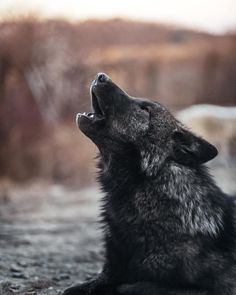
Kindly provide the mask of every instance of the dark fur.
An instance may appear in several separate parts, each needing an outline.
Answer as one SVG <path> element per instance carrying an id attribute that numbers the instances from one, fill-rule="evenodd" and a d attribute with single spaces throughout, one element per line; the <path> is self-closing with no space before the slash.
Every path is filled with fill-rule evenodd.
<path id="1" fill-rule="evenodd" d="M 98 146 L 100 152 L 99 169 L 99 181 L 105 194 L 102 213 L 106 254 L 103 271 L 98 277 L 84 284 L 67 289 L 63 295 L 87 294 L 188 295 L 236 295 L 236 267 L 235 205 L 233 199 L 224 194 L 216 185 L 203 164 L 218 155 L 215 147 L 192 133 L 183 126 L 160 104 L 148 100 L 132 98 L 124 92 L 106 76 L 98 75 L 91 88 L 92 103 L 96 115 L 92 118 L 88 115 L 78 115 L 79 128 Z"/>

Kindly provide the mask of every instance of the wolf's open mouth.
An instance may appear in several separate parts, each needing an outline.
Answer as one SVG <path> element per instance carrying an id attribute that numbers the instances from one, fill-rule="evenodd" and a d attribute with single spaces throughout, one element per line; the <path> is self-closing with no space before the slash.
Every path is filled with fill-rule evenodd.
<path id="1" fill-rule="evenodd" d="M 98 98 L 94 92 L 92 88 L 91 89 L 91 99 L 92 111 L 94 112 L 85 113 L 87 112 L 82 113 L 78 113 L 77 116 L 77 120 L 82 117 L 85 117 L 91 120 L 100 120 L 105 118 L 105 115 L 99 103 L 99 99 Z"/>
<path id="2" fill-rule="evenodd" d="M 94 115 L 104 116 L 104 113 L 102 109 L 100 103 L 99 105 L 99 100 L 95 93 L 94 94 L 94 90 L 92 88 L 91 91 L 91 98 L 92 108 L 94 112 Z"/>

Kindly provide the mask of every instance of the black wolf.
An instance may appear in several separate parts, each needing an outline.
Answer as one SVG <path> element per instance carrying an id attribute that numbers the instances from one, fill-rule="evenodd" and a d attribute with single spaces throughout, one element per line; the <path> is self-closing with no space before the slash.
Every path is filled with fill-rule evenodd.
<path id="1" fill-rule="evenodd" d="M 99 170 L 99 178 L 104 194 L 102 216 L 104 229 L 105 259 L 103 270 L 95 279 L 65 290 L 64 295 L 101 294 L 172 295 L 236 295 L 236 248 L 235 207 L 234 200 L 222 192 L 213 181 L 204 164 L 218 155 L 216 148 L 205 140 L 195 135 L 177 121 L 168 110 L 156 102 L 131 97 L 117 86 L 107 75 L 100 73 L 91 85 L 91 96 L 93 113 L 77 114 L 77 122 L 80 130 L 96 144 L 100 153 Z"/>

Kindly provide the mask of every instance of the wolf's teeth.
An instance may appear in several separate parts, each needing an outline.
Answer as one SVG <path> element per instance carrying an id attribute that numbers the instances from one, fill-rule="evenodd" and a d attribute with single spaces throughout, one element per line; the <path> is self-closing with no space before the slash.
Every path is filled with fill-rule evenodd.
<path id="1" fill-rule="evenodd" d="M 94 116 L 94 114 L 93 114 L 89 117 L 93 118 Z"/>
<path id="2" fill-rule="evenodd" d="M 86 115 L 86 112 L 84 112 L 83 115 Z"/>

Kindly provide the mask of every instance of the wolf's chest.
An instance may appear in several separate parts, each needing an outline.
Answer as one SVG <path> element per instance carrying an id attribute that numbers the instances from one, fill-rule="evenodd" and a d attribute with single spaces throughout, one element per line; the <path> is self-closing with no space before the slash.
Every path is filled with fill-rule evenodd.
<path id="1" fill-rule="evenodd" d="M 106 212 L 106 225 L 109 229 L 110 234 L 114 236 L 116 240 L 122 241 L 126 244 L 132 244 L 133 249 L 139 248 L 140 249 L 147 249 L 151 247 L 155 249 L 162 246 L 166 247 L 165 242 L 170 236 L 174 237 L 177 233 L 176 228 L 176 221 L 171 219 L 173 217 L 166 215 L 166 220 L 163 220 L 163 216 L 160 217 L 161 213 L 154 210 L 147 210 L 146 213 L 142 211 L 140 212 L 136 206 L 132 203 L 127 202 L 125 206 L 115 207 L 111 206 Z"/>

